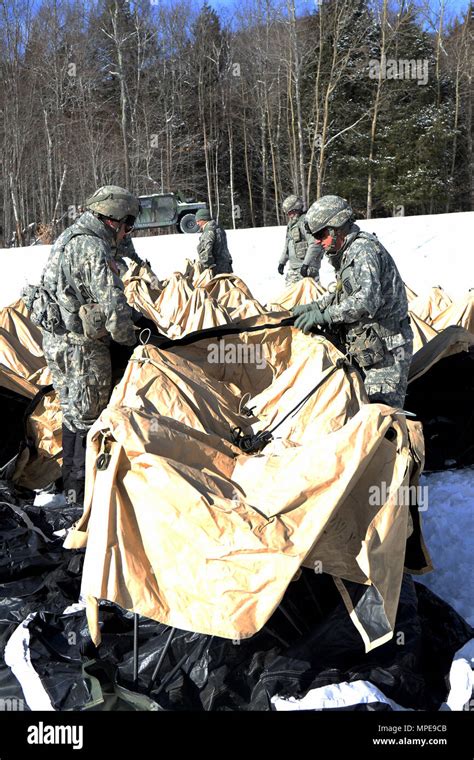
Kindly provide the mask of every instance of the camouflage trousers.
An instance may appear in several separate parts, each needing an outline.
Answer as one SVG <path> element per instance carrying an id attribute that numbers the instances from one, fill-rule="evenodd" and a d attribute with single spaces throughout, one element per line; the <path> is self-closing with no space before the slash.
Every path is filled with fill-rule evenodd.
<path id="1" fill-rule="evenodd" d="M 286 272 L 285 281 L 285 285 L 288 286 L 303 279 L 300 269 L 293 269 L 289 267 Z M 319 281 L 319 274 L 318 270 L 313 267 L 308 267 L 308 277 L 315 279 L 317 281 Z"/>
<path id="2" fill-rule="evenodd" d="M 108 403 L 111 385 L 111 363 L 109 347 L 99 340 L 92 340 L 69 333 L 63 336 L 54 336 L 44 331 L 43 336 L 43 351 L 52 376 L 54 386 L 59 395 L 64 424 L 73 432 L 87 432 Z"/>
<path id="3" fill-rule="evenodd" d="M 216 265 L 213 268 L 213 276 L 215 276 L 226 273 L 233 273 L 232 260 L 222 259 L 217 261 Z"/>
<path id="4" fill-rule="evenodd" d="M 378 362 L 371 367 L 364 370 L 364 383 L 370 402 L 386 404 L 393 407 L 404 408 L 408 377 L 413 351 L 413 340 L 409 339 L 404 345 L 391 350 L 387 350 L 382 360 Z"/>

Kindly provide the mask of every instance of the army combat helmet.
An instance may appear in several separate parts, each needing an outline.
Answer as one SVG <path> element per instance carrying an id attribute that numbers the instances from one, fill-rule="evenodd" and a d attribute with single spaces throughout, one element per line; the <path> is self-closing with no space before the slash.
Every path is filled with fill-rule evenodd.
<path id="1" fill-rule="evenodd" d="M 299 213 L 303 213 L 304 205 L 302 199 L 296 195 L 290 195 L 283 201 L 282 206 L 283 212 L 288 215 L 290 212 L 295 211 Z"/>
<path id="2" fill-rule="evenodd" d="M 336 229 L 344 226 L 345 224 L 354 219 L 353 211 L 347 200 L 339 196 L 333 195 L 326 195 L 311 205 L 306 214 L 305 219 L 305 227 L 313 236 L 325 228 Z"/>
<path id="3" fill-rule="evenodd" d="M 101 187 L 91 196 L 85 202 L 85 207 L 98 215 L 117 221 L 126 221 L 133 224 L 140 211 L 140 206 L 138 198 L 127 190 L 118 186 L 111 185 Z"/>

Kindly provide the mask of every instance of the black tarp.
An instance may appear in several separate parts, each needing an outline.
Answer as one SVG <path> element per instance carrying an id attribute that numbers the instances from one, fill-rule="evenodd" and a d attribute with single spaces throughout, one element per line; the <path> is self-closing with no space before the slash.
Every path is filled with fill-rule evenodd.
<path id="1" fill-rule="evenodd" d="M 70 523 L 78 516 L 72 508 L 36 508 L 17 497 L 5 483 L 0 486 L 0 518 L 2 542 L 0 569 L 0 640 L 2 649 L 16 628 L 31 613 L 36 613 L 28 624 L 29 656 L 55 709 L 81 710 L 92 704 L 101 709 L 222 710 L 270 710 L 272 695 L 301 697 L 311 688 L 344 681 L 367 680 L 400 705 L 415 710 L 437 710 L 448 694 L 446 679 L 454 655 L 474 634 L 465 621 L 447 604 L 406 574 L 403 581 L 394 639 L 367 654 L 331 577 L 303 569 L 299 578 L 290 584 L 281 604 L 262 631 L 248 640 L 232 641 L 179 630 L 174 631 L 171 643 L 154 682 L 151 678 L 171 632 L 168 627 L 140 617 L 138 684 L 133 683 L 133 615 L 107 602 L 99 607 L 103 642 L 96 651 L 89 638 L 84 609 L 64 615 L 64 610 L 78 600 L 84 551 L 65 550 L 55 531 Z M 4 663 L 0 668 L 0 698 L 22 697 L 21 689 L 10 669 Z M 100 706 L 91 684 L 95 678 L 109 696 Z M 373 709 L 388 709 L 379 704 Z"/>

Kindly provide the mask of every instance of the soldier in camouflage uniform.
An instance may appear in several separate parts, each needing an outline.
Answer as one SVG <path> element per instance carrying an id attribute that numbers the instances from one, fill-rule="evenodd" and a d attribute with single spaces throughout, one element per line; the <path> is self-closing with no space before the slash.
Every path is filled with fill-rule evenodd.
<path id="1" fill-rule="evenodd" d="M 307 229 L 323 247 L 336 272 L 336 290 L 308 305 L 295 307 L 292 312 L 297 318 L 294 325 L 307 333 L 317 325 L 341 328 L 348 353 L 364 374 L 364 382 L 370 402 L 403 408 L 413 347 L 413 336 L 408 316 L 408 304 L 404 285 L 393 259 L 374 235 L 364 232 L 355 224 L 352 209 L 344 198 L 329 195 L 323 197 L 311 206 L 306 215 Z"/>
<path id="2" fill-rule="evenodd" d="M 139 211 L 139 200 L 126 190 L 116 186 L 106 186 L 99 189 L 86 203 L 87 210 L 57 239 L 51 250 L 43 275 L 42 284 L 60 308 L 60 323 L 51 331 L 43 330 L 43 348 L 45 357 L 52 374 L 53 384 L 59 395 L 63 419 L 63 484 L 68 500 L 81 504 L 83 500 L 85 475 L 85 446 L 87 433 L 108 402 L 111 386 L 110 338 L 123 345 L 132 346 L 136 341 L 131 308 L 126 301 L 123 285 L 113 253 L 131 228 Z M 96 309 L 93 315 L 100 317 L 93 330 L 78 310 Z"/>
<path id="3" fill-rule="evenodd" d="M 204 268 L 211 268 L 213 276 L 225 273 L 232 273 L 232 259 L 228 250 L 226 234 L 224 229 L 212 219 L 207 209 L 199 209 L 196 214 L 196 222 L 202 231 L 197 250 L 200 261 Z"/>
<path id="4" fill-rule="evenodd" d="M 279 274 L 283 275 L 285 266 L 288 261 L 289 263 L 284 284 L 289 285 L 302 279 L 307 276 L 319 281 L 319 272 L 323 253 L 323 249 L 315 243 L 314 239 L 306 230 L 304 225 L 305 219 L 302 199 L 295 195 L 291 195 L 284 200 L 282 205 L 283 211 L 288 217 L 288 222 L 284 249 L 279 261 L 278 268 Z"/>

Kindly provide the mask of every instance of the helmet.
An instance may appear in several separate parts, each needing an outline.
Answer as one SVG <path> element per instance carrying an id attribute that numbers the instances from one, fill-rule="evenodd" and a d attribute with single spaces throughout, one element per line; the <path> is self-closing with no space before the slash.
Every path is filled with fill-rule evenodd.
<path id="1" fill-rule="evenodd" d="M 209 221 L 211 220 L 211 216 L 209 211 L 207 208 L 198 210 L 195 215 L 196 222 L 201 221 Z"/>
<path id="2" fill-rule="evenodd" d="M 346 199 L 335 195 L 326 195 L 311 205 L 306 213 L 305 220 L 305 226 L 312 235 L 326 227 L 339 228 L 343 226 L 348 222 L 354 220 L 354 216 L 353 211 Z"/>
<path id="3" fill-rule="evenodd" d="M 138 198 L 127 190 L 118 186 L 111 185 L 101 187 L 90 197 L 85 202 L 85 206 L 92 211 L 114 220 L 119 221 L 127 217 L 137 218 L 140 210 L 140 206 Z"/>
<path id="4" fill-rule="evenodd" d="M 292 211 L 297 211 L 302 213 L 304 208 L 303 200 L 299 197 L 295 195 L 290 195 L 283 201 L 282 208 L 286 215 Z"/>

